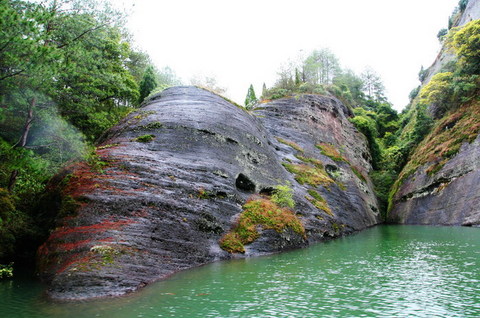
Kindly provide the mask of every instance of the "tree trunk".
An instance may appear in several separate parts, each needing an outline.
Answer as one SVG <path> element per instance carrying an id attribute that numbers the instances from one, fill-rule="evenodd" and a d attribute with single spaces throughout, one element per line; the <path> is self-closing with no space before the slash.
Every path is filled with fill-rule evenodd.
<path id="1" fill-rule="evenodd" d="M 23 130 L 22 135 L 19 141 L 18 143 L 17 141 L 16 147 L 25 147 L 30 129 L 33 121 L 33 110 L 36 104 L 36 99 L 34 96 L 30 101 L 29 109 L 28 110 L 27 117 Z"/>
<path id="2" fill-rule="evenodd" d="M 7 189 L 9 193 L 12 193 L 19 171 L 16 169 L 11 172 L 9 180 L 8 187 Z"/>
<path id="3" fill-rule="evenodd" d="M 26 145 L 30 129 L 34 118 L 33 117 L 33 111 L 36 104 L 36 99 L 34 96 L 30 101 L 25 124 L 23 129 L 22 134 L 19 140 L 15 145 L 14 147 L 25 147 Z M 20 170 L 16 169 L 11 172 L 8 185 L 8 190 L 11 194 L 13 190 Z"/>

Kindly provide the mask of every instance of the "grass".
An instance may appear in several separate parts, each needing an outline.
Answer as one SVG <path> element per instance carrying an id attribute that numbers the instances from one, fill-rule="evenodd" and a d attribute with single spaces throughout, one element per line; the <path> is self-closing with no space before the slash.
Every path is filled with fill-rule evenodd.
<path id="1" fill-rule="evenodd" d="M 352 171 L 359 179 L 365 183 L 367 183 L 366 177 L 360 172 L 359 168 L 355 167 L 357 166 L 350 165 L 350 167 Z"/>
<path id="2" fill-rule="evenodd" d="M 321 194 L 316 191 L 312 189 L 309 189 L 307 193 L 311 196 L 306 196 L 306 199 L 311 202 L 314 206 L 320 210 L 324 211 L 326 213 L 331 216 L 333 216 L 333 214 L 325 199 L 321 196 Z"/>
<path id="3" fill-rule="evenodd" d="M 155 121 L 157 122 L 152 122 L 142 126 L 139 126 L 138 128 L 146 130 L 152 130 L 159 129 L 163 127 L 163 124 L 161 122 Z"/>
<path id="4" fill-rule="evenodd" d="M 286 140 L 279 137 L 276 137 L 277 141 L 279 141 L 279 142 L 289 146 L 298 151 L 303 153 L 304 151 L 302 147 L 301 147 L 296 143 L 295 142 Z"/>
<path id="5" fill-rule="evenodd" d="M 312 164 L 316 167 L 323 170 L 324 166 L 322 161 L 318 159 L 305 157 L 301 155 L 297 154 L 294 156 L 301 161 L 308 164 Z"/>
<path id="6" fill-rule="evenodd" d="M 347 161 L 336 149 L 332 144 L 326 143 L 320 143 L 315 146 L 319 149 L 320 149 L 322 154 L 330 158 L 334 161 L 339 162 L 347 162 Z"/>
<path id="7" fill-rule="evenodd" d="M 249 200 L 243 207 L 243 210 L 237 223 L 232 230 L 223 236 L 220 241 L 220 247 L 230 253 L 245 253 L 244 245 L 251 243 L 257 239 L 260 235 L 257 229 L 258 226 L 268 229 L 272 229 L 280 233 L 287 228 L 291 228 L 296 233 L 302 235 L 305 239 L 305 230 L 302 224 L 292 210 L 281 207 L 271 200 L 266 198 Z"/>
<path id="8" fill-rule="evenodd" d="M 334 182 L 326 172 L 323 167 L 313 166 L 305 164 L 301 164 L 285 163 L 285 162 L 281 164 L 286 168 L 286 170 L 295 175 L 295 180 L 301 184 L 308 184 L 315 187 L 321 185 L 328 185 Z"/>

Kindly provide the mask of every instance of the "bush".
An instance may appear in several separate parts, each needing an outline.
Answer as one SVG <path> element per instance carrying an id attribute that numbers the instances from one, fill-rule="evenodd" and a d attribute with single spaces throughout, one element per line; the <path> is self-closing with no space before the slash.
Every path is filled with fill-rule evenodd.
<path id="1" fill-rule="evenodd" d="M 278 185 L 273 188 L 275 189 L 273 195 L 272 194 L 271 200 L 279 206 L 282 207 L 289 208 L 293 209 L 295 206 L 295 202 L 293 199 L 293 190 L 287 185 Z"/>
<path id="2" fill-rule="evenodd" d="M 141 142 L 143 143 L 147 143 L 153 141 L 155 137 L 155 135 L 148 134 L 146 135 L 140 136 L 135 139 L 135 141 Z"/>
<path id="3" fill-rule="evenodd" d="M 0 263 L 0 279 L 4 278 L 8 278 L 13 276 L 13 263 L 11 263 L 7 265 L 1 265 Z"/>

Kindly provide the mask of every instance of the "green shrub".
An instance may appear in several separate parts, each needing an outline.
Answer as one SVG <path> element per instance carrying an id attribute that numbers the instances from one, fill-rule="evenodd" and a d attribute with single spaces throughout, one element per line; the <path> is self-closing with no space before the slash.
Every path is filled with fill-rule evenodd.
<path id="1" fill-rule="evenodd" d="M 5 278 L 13 277 L 13 263 L 11 263 L 7 265 L 1 265 L 0 263 L 0 279 Z"/>
<path id="2" fill-rule="evenodd" d="M 155 135 L 147 134 L 146 135 L 140 136 L 135 139 L 135 141 L 139 142 L 146 143 L 150 142 L 155 139 L 156 136 Z"/>
<path id="3" fill-rule="evenodd" d="M 300 221 L 290 209 L 281 207 L 271 200 L 263 198 L 259 199 L 250 200 L 243 206 L 243 210 L 237 223 L 232 230 L 223 236 L 219 242 L 220 247 L 230 253 L 245 253 L 244 245 L 251 243 L 257 239 L 261 234 L 257 231 L 257 226 L 261 226 L 266 229 L 272 229 L 280 233 L 287 228 L 291 228 L 295 232 L 301 235 L 305 238 L 305 229 Z"/>
<path id="4" fill-rule="evenodd" d="M 293 190 L 287 185 L 277 185 L 273 188 L 275 189 L 271 198 L 271 200 L 279 206 L 282 207 L 289 208 L 293 209 L 295 206 L 295 202 L 293 199 Z"/>

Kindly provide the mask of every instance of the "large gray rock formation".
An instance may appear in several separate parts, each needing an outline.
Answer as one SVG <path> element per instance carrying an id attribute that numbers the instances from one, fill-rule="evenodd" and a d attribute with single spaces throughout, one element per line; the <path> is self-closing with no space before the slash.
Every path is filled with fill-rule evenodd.
<path id="1" fill-rule="evenodd" d="M 436 139 L 441 140 L 430 148 L 424 141 L 415 152 L 407 165 L 417 165 L 416 160 L 421 152 L 429 153 L 430 158 L 436 158 L 427 163 L 420 164 L 411 175 L 406 178 L 399 180 L 399 186 L 392 201 L 392 209 L 389 213 L 389 219 L 393 222 L 408 224 L 451 225 L 480 226 L 480 148 L 479 135 L 480 129 L 479 110 L 480 106 L 479 102 L 470 102 L 462 106 L 453 113 L 445 114 L 443 109 L 438 107 L 434 104 L 428 106 L 428 111 L 436 121 L 434 130 L 426 139 Z M 454 15 L 453 27 L 460 27 L 471 21 L 480 19 L 480 0 L 469 0 L 464 11 Z M 446 65 L 457 58 L 454 54 L 443 48 L 430 68 L 422 85 L 426 85 L 436 73 L 441 72 Z M 455 155 L 444 156 L 442 152 L 448 152 L 459 143 L 458 140 L 462 140 L 460 150 Z M 436 166 L 442 169 L 431 169 Z"/>
<path id="2" fill-rule="evenodd" d="M 456 156 L 451 159 L 436 173 L 431 175 L 426 172 L 430 165 L 423 166 L 416 170 L 414 174 L 404 181 L 395 196 L 393 208 L 389 215 L 391 220 L 399 223 L 412 224 L 480 226 L 480 135 L 472 144 L 464 143 Z"/>
<path id="3" fill-rule="evenodd" d="M 250 114 L 217 95 L 196 87 L 178 87 L 167 89 L 106 133 L 97 151 L 98 159 L 91 162 L 72 165 L 52 186 L 52 191 L 59 193 L 57 227 L 39 250 L 39 272 L 49 285 L 48 295 L 56 299 L 80 299 L 122 295 L 180 270 L 223 259 L 251 256 L 307 246 L 312 243 L 364 229 L 379 222 L 376 201 L 368 175 L 370 168 L 366 139 L 348 122 L 349 110 L 336 99 L 320 96 L 307 95 L 266 103 Z M 279 184 L 289 184 L 294 193 L 296 216 L 306 230 L 303 235 L 288 228 L 279 231 L 257 225 L 260 236 L 250 244 L 246 244 L 244 253 L 229 253 L 220 247 L 219 240 L 234 227 L 247 199 L 261 195 L 268 197 Z"/>

